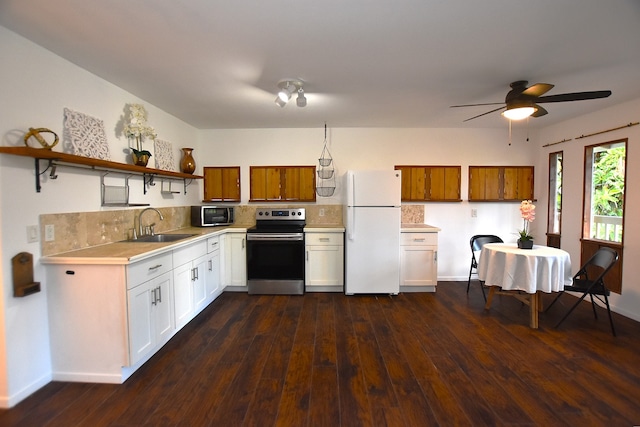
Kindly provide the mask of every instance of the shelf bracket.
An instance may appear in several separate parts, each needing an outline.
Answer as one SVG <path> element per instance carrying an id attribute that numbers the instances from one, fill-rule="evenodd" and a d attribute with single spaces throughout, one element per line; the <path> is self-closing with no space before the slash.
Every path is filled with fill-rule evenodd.
<path id="1" fill-rule="evenodd" d="M 147 190 L 147 186 L 152 187 L 150 186 L 155 186 L 155 182 L 154 181 L 155 175 L 153 174 L 145 174 L 147 173 L 143 174 L 143 183 L 144 181 L 143 190 L 143 194 L 145 194 L 146 196 Z"/>
<path id="2" fill-rule="evenodd" d="M 194 180 L 190 179 L 189 180 L 185 178 L 184 180 L 183 178 L 184 191 L 184 195 L 188 194 L 187 193 L 187 188 L 191 183 Z"/>
<path id="3" fill-rule="evenodd" d="M 41 193 L 41 181 L 40 177 L 50 169 L 51 169 L 50 174 L 50 179 L 57 179 L 56 169 L 56 165 L 53 159 L 47 159 L 48 161 L 47 167 L 42 171 L 40 171 L 40 160 L 44 160 L 46 159 L 34 158 L 35 182 L 36 192 Z"/>

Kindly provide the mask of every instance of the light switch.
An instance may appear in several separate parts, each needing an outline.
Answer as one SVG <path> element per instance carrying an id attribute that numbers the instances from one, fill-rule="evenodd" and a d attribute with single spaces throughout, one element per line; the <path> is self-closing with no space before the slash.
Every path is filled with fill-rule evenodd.
<path id="1" fill-rule="evenodd" d="M 55 240 L 55 229 L 53 224 L 49 224 L 45 225 L 45 240 L 46 242 L 50 242 Z"/>
<path id="2" fill-rule="evenodd" d="M 39 227 L 36 225 L 30 225 L 32 226 L 27 226 L 27 242 L 30 243 L 38 242 L 39 240 Z"/>

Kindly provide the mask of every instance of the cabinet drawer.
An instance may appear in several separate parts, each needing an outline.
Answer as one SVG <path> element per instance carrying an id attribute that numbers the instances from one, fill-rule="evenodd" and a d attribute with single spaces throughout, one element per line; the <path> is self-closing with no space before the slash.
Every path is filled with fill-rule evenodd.
<path id="1" fill-rule="evenodd" d="M 211 237 L 207 239 L 207 253 L 211 253 L 212 252 L 220 249 L 220 241 L 219 236 L 214 236 L 216 237 Z"/>
<path id="2" fill-rule="evenodd" d="M 172 270 L 173 266 L 172 261 L 172 255 L 170 251 L 169 252 L 152 257 L 132 264 L 127 267 L 127 289 L 131 289 L 138 285 Z"/>
<path id="3" fill-rule="evenodd" d="M 430 246 L 437 245 L 438 238 L 436 233 L 401 233 L 400 244 L 405 246 L 412 245 L 421 245 Z"/>
<path id="4" fill-rule="evenodd" d="M 305 233 L 305 241 L 306 245 L 343 245 L 343 233 Z"/>
<path id="5" fill-rule="evenodd" d="M 177 249 L 173 251 L 173 265 L 176 267 L 192 261 L 202 256 L 206 255 L 207 251 L 207 240 L 202 240 L 188 246 Z"/>

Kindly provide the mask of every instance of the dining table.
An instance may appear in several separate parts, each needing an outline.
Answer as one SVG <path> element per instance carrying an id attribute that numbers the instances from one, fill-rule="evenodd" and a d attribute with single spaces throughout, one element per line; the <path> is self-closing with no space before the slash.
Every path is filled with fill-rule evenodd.
<path id="1" fill-rule="evenodd" d="M 541 293 L 563 292 L 565 286 L 572 284 L 571 261 L 569 253 L 561 249 L 540 245 L 535 245 L 530 249 L 520 249 L 516 243 L 491 243 L 483 246 L 478 263 L 478 279 L 490 288 L 485 306 L 486 310 L 490 309 L 494 295 L 505 295 L 515 297 L 530 307 L 530 328 L 538 329 L 538 313 L 542 310 Z"/>

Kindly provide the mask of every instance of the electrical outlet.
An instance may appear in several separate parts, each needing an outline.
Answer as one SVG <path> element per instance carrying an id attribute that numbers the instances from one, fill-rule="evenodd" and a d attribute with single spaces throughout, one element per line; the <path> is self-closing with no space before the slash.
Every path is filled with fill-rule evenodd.
<path id="1" fill-rule="evenodd" d="M 30 225 L 32 226 L 27 226 L 27 242 L 30 243 L 34 243 L 39 241 L 39 227 L 36 225 Z"/>
<path id="2" fill-rule="evenodd" d="M 475 209 L 471 209 L 471 217 L 475 218 L 476 216 L 477 218 L 477 209 L 473 208 Z"/>
<path id="3" fill-rule="evenodd" d="M 55 228 L 53 224 L 49 224 L 45 225 L 45 240 L 46 242 L 50 242 L 55 240 Z"/>
<path id="4" fill-rule="evenodd" d="M 319 211 L 319 216 L 322 217 L 325 215 L 325 211 L 322 207 Z"/>

